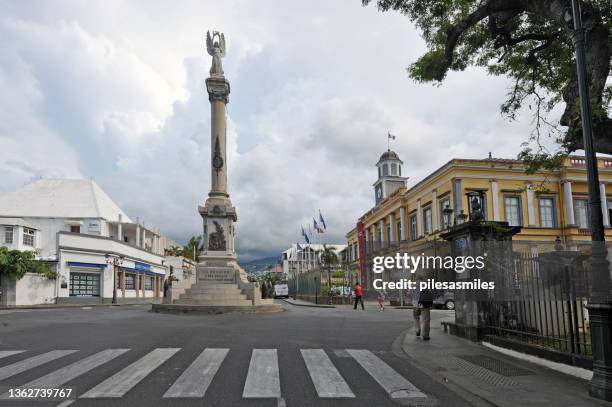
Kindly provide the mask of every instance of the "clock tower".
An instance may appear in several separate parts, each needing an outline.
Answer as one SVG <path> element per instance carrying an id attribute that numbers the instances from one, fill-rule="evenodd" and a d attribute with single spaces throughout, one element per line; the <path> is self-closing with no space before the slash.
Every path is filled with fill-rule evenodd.
<path id="1" fill-rule="evenodd" d="M 382 154 L 377 164 L 376 165 L 378 169 L 378 179 L 374 184 L 375 200 L 376 206 L 394 192 L 401 187 L 406 187 L 408 177 L 402 177 L 402 167 L 403 163 L 395 152 L 391 150 L 388 150 Z"/>

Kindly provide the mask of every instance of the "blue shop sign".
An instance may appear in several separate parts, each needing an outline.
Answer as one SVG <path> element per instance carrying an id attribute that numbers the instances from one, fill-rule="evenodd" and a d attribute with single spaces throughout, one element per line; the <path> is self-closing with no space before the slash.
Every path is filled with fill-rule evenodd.
<path id="1" fill-rule="evenodd" d="M 135 262 L 135 264 L 134 269 L 137 271 L 150 271 L 151 267 L 149 264 L 142 263 L 138 262 Z"/>

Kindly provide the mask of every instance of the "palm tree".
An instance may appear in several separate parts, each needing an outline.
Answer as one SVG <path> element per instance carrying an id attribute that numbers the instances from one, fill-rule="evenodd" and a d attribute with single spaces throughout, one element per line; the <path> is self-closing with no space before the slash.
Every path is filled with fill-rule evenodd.
<path id="1" fill-rule="evenodd" d="M 182 256 L 183 254 L 183 248 L 182 246 L 178 246 L 174 245 L 176 246 L 171 246 L 170 250 L 169 248 L 170 255 L 175 256 Z"/>
<path id="2" fill-rule="evenodd" d="M 183 246 L 182 253 L 184 257 L 189 258 L 197 262 L 197 257 L 199 253 L 202 249 L 202 235 L 197 236 L 192 236 L 187 244 Z"/>
<path id="3" fill-rule="evenodd" d="M 328 287 L 330 294 L 329 301 L 331 304 L 331 270 L 332 266 L 337 265 L 339 260 L 335 249 L 331 248 L 324 244 L 323 249 L 320 253 L 320 260 L 322 264 L 326 267 L 328 276 Z"/>

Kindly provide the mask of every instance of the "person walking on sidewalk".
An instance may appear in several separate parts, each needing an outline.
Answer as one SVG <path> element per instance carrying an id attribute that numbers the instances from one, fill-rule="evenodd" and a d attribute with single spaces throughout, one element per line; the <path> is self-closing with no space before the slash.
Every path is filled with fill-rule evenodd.
<path id="1" fill-rule="evenodd" d="M 425 341 L 430 339 L 429 332 L 430 334 L 430 311 L 433 305 L 433 293 L 427 289 L 423 290 L 415 289 L 411 292 L 412 296 L 413 314 L 415 324 L 417 338 L 422 334 Z"/>
<path id="2" fill-rule="evenodd" d="M 379 308 L 382 312 L 385 308 L 384 306 L 385 302 L 385 297 L 386 295 L 384 290 L 378 290 L 378 300 Z"/>
<path id="3" fill-rule="evenodd" d="M 362 293 L 362 288 L 359 282 L 358 281 L 355 285 L 354 290 L 354 310 L 358 309 L 357 308 L 358 303 L 361 302 L 361 307 L 363 311 L 364 309 L 364 304 L 362 299 L 363 291 Z"/>

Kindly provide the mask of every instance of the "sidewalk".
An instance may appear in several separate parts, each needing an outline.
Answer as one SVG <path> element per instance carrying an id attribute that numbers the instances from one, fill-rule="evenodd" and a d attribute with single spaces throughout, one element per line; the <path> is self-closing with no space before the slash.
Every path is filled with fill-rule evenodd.
<path id="1" fill-rule="evenodd" d="M 283 298 L 282 300 L 292 305 L 299 306 L 309 307 L 326 308 L 352 308 L 354 304 L 337 304 L 331 305 L 323 303 L 316 304 L 312 302 L 296 299 L 290 298 Z M 378 309 L 379 306 L 377 301 L 373 300 L 363 300 L 365 308 L 374 308 Z M 412 308 L 410 307 L 402 307 L 392 306 L 386 305 L 386 308 Z"/>
<path id="2" fill-rule="evenodd" d="M 322 304 L 317 304 L 310 302 L 298 299 L 294 299 L 289 297 L 290 298 L 286 298 L 282 299 L 284 301 L 292 305 L 297 306 L 309 307 L 324 308 L 336 308 L 336 306 L 334 305 Z"/>
<path id="3" fill-rule="evenodd" d="M 431 332 L 431 340 L 426 342 L 416 337 L 414 329 L 410 329 L 403 339 L 402 348 L 415 365 L 431 378 L 447 386 L 453 391 L 463 395 L 467 393 L 478 397 L 482 402 L 474 405 L 491 405 L 500 407 L 537 406 L 555 407 L 564 406 L 604 406 L 611 407 L 612 403 L 597 400 L 588 395 L 587 381 L 527 362 L 501 354 L 482 345 L 449 334 L 445 334 L 440 322 L 453 320 L 451 315 L 441 318 L 432 319 Z"/>

